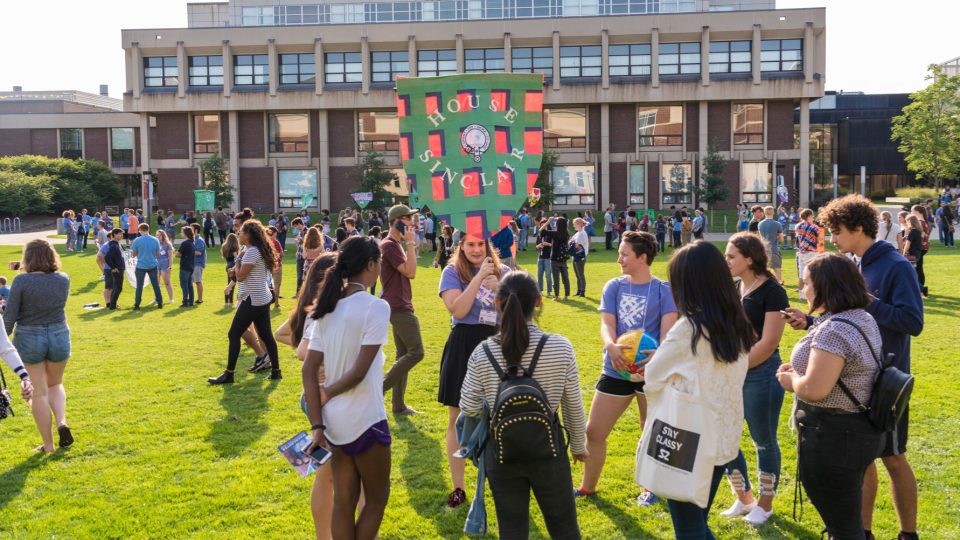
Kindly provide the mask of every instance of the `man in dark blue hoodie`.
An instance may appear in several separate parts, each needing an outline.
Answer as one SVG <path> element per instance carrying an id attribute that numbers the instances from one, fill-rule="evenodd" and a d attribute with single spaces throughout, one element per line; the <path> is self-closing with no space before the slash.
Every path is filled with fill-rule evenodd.
<path id="1" fill-rule="evenodd" d="M 877 322 L 881 333 L 884 357 L 891 352 L 895 355 L 894 365 L 905 372 L 910 373 L 910 337 L 919 335 L 924 325 L 923 304 L 919 285 L 914 268 L 890 243 L 876 240 L 878 228 L 878 212 L 869 200 L 859 195 L 849 195 L 832 201 L 820 211 L 819 217 L 832 234 L 832 241 L 841 252 L 856 256 L 873 302 L 867 309 Z M 914 540 L 918 538 L 916 531 L 917 501 L 917 482 L 906 455 L 909 409 L 903 416 L 895 430 L 885 435 L 885 445 L 880 456 L 890 476 L 894 503 L 901 529 L 898 540 Z M 873 512 L 878 485 L 877 471 L 874 463 L 865 473 L 863 496 L 863 519 L 867 540 L 874 538 L 871 531 Z M 797 329 L 806 328 L 809 323 L 805 314 L 793 308 L 788 308 L 791 326 Z"/>
<path id="2" fill-rule="evenodd" d="M 104 263 L 110 268 L 112 279 L 112 290 L 110 299 L 107 306 L 108 310 L 117 310 L 117 301 L 122 291 L 125 274 L 126 264 L 122 248 L 119 241 L 124 238 L 124 230 L 117 228 L 111 231 L 108 250 L 104 257 Z"/>

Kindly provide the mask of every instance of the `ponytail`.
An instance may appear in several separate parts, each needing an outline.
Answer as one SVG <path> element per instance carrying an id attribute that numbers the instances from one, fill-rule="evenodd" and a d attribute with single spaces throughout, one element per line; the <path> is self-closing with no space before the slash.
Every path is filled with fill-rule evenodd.
<path id="1" fill-rule="evenodd" d="M 371 261 L 379 262 L 381 255 L 378 243 L 373 238 L 364 236 L 353 236 L 345 240 L 340 247 L 335 264 L 324 275 L 312 314 L 312 318 L 319 319 L 334 311 L 342 295 L 344 280 L 359 275 L 365 271 Z"/>
<path id="2" fill-rule="evenodd" d="M 333 267 L 327 270 L 321 283 L 320 288 L 312 315 L 313 319 L 319 319 L 335 310 L 337 304 L 341 296 L 341 292 L 343 285 L 344 274 L 343 265 L 338 261 Z"/>
<path id="3" fill-rule="evenodd" d="M 499 336 L 502 352 L 508 367 L 520 367 L 521 358 L 529 344 L 529 331 L 524 313 L 516 291 L 508 291 L 506 302 L 502 306 Z"/>

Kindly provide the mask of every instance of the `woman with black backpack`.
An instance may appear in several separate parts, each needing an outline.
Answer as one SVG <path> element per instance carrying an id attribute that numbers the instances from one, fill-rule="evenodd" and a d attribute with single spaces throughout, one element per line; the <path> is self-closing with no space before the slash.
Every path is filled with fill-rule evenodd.
<path id="1" fill-rule="evenodd" d="M 495 302 L 501 321 L 499 331 L 476 348 L 470 358 L 461 391 L 460 408 L 464 414 L 476 417 L 481 415 L 484 401 L 493 405 L 491 431 L 483 456 L 485 468 L 494 500 L 500 539 L 526 539 L 529 535 L 529 497 L 532 489 L 540 508 L 550 537 L 556 539 L 580 539 L 575 502 L 570 488 L 571 480 L 570 463 L 564 451 L 562 428 L 556 422 L 548 430 L 556 433 L 550 442 L 533 436 L 546 428 L 535 425 L 529 414 L 515 414 L 500 427 L 497 423 L 497 413 L 507 409 L 503 399 L 511 380 L 533 379 L 533 398 L 544 398 L 550 410 L 545 415 L 555 422 L 557 410 L 561 406 L 573 461 L 582 461 L 586 458 L 585 437 L 585 416 L 575 353 L 569 341 L 561 335 L 546 335 L 533 321 L 534 311 L 543 304 L 535 281 L 527 272 L 513 271 L 503 278 L 497 291 Z M 510 451 L 542 453 L 549 457 L 511 462 Z M 516 431 L 510 434 L 512 424 Z"/>
<path id="2" fill-rule="evenodd" d="M 566 217 L 558 217 L 556 220 L 556 229 L 552 231 L 548 231 L 551 243 L 553 247 L 551 255 L 551 268 L 553 280 L 554 294 L 554 300 L 559 301 L 560 283 L 562 278 L 564 290 L 564 295 L 563 300 L 569 299 L 570 283 L 567 262 L 569 255 L 568 245 L 570 238 L 568 227 L 568 221 Z"/>
<path id="3" fill-rule="evenodd" d="M 798 429 L 798 458 L 799 479 L 823 521 L 827 532 L 834 539 L 860 539 L 865 537 L 861 508 L 864 475 L 867 468 L 880 454 L 883 442 L 882 433 L 873 426 L 858 404 L 870 403 L 882 346 L 879 328 L 873 317 L 865 310 L 872 302 L 861 273 L 851 260 L 839 254 L 824 254 L 812 260 L 805 268 L 804 291 L 811 312 L 822 311 L 809 328 L 808 333 L 794 347 L 790 363 L 781 365 L 776 377 L 786 391 L 794 392 L 798 400 L 795 418 Z"/>

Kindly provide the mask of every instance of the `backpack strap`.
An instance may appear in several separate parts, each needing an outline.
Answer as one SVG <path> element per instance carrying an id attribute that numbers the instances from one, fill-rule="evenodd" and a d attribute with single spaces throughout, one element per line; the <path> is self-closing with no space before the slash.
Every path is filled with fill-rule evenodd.
<path id="1" fill-rule="evenodd" d="M 489 347 L 488 343 L 485 340 L 481 345 L 489 362 L 493 367 L 498 376 L 501 381 L 505 380 L 505 374 L 503 370 L 497 361 L 494 357 Z"/>
<path id="2" fill-rule="evenodd" d="M 883 366 L 879 357 L 874 351 L 870 344 L 869 340 L 862 329 L 858 325 L 847 319 L 841 318 L 835 318 L 830 320 L 842 322 L 852 327 L 857 330 L 863 338 L 866 344 L 878 366 L 879 371 L 883 369 Z M 842 379 L 838 378 L 837 383 L 841 390 L 863 413 L 870 409 L 853 395 L 852 391 L 846 386 Z"/>
<path id="3" fill-rule="evenodd" d="M 529 367 L 526 371 L 526 376 L 532 376 L 536 366 L 538 362 L 542 351 L 547 341 L 550 336 L 549 334 L 543 333 L 541 336 L 536 348 Z"/>

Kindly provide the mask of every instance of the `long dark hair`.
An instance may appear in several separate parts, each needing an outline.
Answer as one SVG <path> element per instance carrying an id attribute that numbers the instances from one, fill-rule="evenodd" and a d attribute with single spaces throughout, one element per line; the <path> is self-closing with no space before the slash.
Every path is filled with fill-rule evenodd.
<path id="1" fill-rule="evenodd" d="M 311 315 L 314 319 L 319 319 L 335 310 L 337 304 L 341 297 L 343 286 L 343 280 L 356 276 L 364 272 L 371 261 L 380 261 L 381 253 L 378 244 L 373 238 L 365 236 L 351 236 L 341 244 L 337 259 L 332 268 L 328 269 L 320 285 L 320 289 L 314 309 Z"/>
<path id="2" fill-rule="evenodd" d="M 337 252 L 327 252 L 320 255 L 312 262 L 303 278 L 303 282 L 298 300 L 289 317 L 293 340 L 295 345 L 301 341 L 308 310 L 316 301 L 321 285 L 326 273 L 337 261 Z"/>
<path id="3" fill-rule="evenodd" d="M 254 219 L 249 219 L 242 224 L 241 228 L 241 232 L 245 232 L 248 238 L 249 246 L 257 248 L 261 256 L 261 258 L 268 272 L 272 272 L 276 265 L 276 255 L 272 243 L 267 237 L 265 228 L 260 222 Z"/>
<path id="4" fill-rule="evenodd" d="M 774 274 L 768 269 L 768 257 L 764 240 L 756 234 L 745 231 L 735 234 L 729 238 L 728 243 L 734 246 L 742 257 L 752 259 L 748 269 L 757 276 L 765 276 L 769 278 L 774 278 Z"/>
<path id="5" fill-rule="evenodd" d="M 754 330 L 746 317 L 723 254 L 712 244 L 704 240 L 697 240 L 677 250 L 674 254 L 668 266 L 669 279 L 676 306 L 680 315 L 687 318 L 694 328 L 691 340 L 691 349 L 695 355 L 698 341 L 703 336 L 709 343 L 714 357 L 719 361 L 731 363 L 737 361 L 740 354 L 748 351 L 755 341 Z"/>
<path id="6" fill-rule="evenodd" d="M 568 227 L 568 222 L 567 218 L 562 216 L 557 218 L 556 225 L 556 239 L 558 244 L 560 244 L 560 249 L 566 249 L 566 245 L 570 237 Z"/>
<path id="7" fill-rule="evenodd" d="M 537 299 L 540 295 L 536 282 L 531 275 L 523 271 L 514 271 L 506 273 L 499 285 L 497 293 L 501 315 L 500 329 L 496 338 L 500 343 L 502 352 L 508 367 L 519 367 L 522 356 L 529 345 L 529 330 L 527 323 L 533 315 Z"/>

